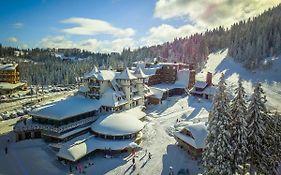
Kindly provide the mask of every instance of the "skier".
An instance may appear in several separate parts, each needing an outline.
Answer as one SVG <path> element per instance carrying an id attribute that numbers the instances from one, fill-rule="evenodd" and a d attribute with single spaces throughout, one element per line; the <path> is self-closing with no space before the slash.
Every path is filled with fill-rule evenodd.
<path id="1" fill-rule="evenodd" d="M 8 154 L 8 147 L 6 145 L 5 150 L 5 154 Z"/>
<path id="2" fill-rule="evenodd" d="M 152 155 L 149 151 L 149 156 L 148 154 L 149 158 L 150 160 L 152 156 Z"/>
<path id="3" fill-rule="evenodd" d="M 133 161 L 133 165 L 135 165 L 135 158 L 133 156 L 132 163 Z"/>

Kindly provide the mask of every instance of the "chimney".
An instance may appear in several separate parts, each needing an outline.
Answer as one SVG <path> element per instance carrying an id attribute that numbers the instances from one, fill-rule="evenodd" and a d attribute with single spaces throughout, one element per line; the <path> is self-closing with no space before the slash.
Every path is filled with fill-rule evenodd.
<path id="1" fill-rule="evenodd" d="M 212 73 L 209 72 L 207 73 L 206 82 L 209 86 L 212 85 Z"/>

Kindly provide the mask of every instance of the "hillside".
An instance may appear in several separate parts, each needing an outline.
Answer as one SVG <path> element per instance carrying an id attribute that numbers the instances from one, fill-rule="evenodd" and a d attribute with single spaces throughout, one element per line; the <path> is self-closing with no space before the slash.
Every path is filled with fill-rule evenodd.
<path id="1" fill-rule="evenodd" d="M 271 69 L 268 70 L 250 71 L 243 67 L 244 66 L 240 63 L 235 62 L 232 58 L 228 56 L 228 49 L 224 49 L 226 50 L 222 50 L 210 54 L 207 63 L 204 67 L 202 71 L 196 75 L 196 79 L 201 80 L 205 80 L 208 71 L 213 73 L 213 83 L 217 83 L 221 74 L 224 73 L 226 78 L 227 85 L 229 88 L 229 92 L 233 92 L 237 85 L 238 78 L 241 77 L 246 91 L 249 98 L 253 91 L 253 87 L 256 82 L 261 82 L 266 95 L 268 100 L 267 104 L 272 111 L 277 109 L 281 112 L 280 100 L 281 102 L 281 69 L 280 71 L 281 63 L 281 57 L 272 57 L 264 59 L 266 60 L 271 60 L 273 64 L 272 65 Z"/>

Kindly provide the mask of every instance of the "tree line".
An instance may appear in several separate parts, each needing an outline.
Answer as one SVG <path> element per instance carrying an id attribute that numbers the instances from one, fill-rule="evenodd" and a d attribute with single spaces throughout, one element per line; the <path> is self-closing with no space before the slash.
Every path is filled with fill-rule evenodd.
<path id="1" fill-rule="evenodd" d="M 237 61 L 242 63 L 247 69 L 269 68 L 271 64 L 271 60 L 265 58 L 281 55 L 281 5 L 270 9 L 256 17 L 233 24 L 230 28 L 219 27 L 212 30 L 208 30 L 203 33 L 197 33 L 187 37 L 181 38 L 175 38 L 174 41 L 148 47 L 146 46 L 134 49 L 126 48 L 120 53 L 113 52 L 109 54 L 103 53 L 95 53 L 84 50 L 82 52 L 68 53 L 64 53 L 69 56 L 73 56 L 83 58 L 83 61 L 66 62 L 55 58 L 54 49 L 42 49 L 38 48 L 30 49 L 21 49 L 10 47 L 3 47 L 0 43 L 0 57 L 10 57 L 12 60 L 20 63 L 21 75 L 21 79 L 26 81 L 30 84 L 52 84 L 75 83 L 76 77 L 80 77 L 86 72 L 90 71 L 94 65 L 106 67 L 110 65 L 114 68 L 121 66 L 131 66 L 134 61 L 153 61 L 153 58 L 158 57 L 174 62 L 181 62 L 193 64 L 198 71 L 204 66 L 208 57 L 209 53 L 222 49 L 229 48 L 228 54 Z M 22 63 L 20 59 L 26 59 L 32 63 Z M 13 56 L 15 51 L 20 51 L 18 57 Z"/>

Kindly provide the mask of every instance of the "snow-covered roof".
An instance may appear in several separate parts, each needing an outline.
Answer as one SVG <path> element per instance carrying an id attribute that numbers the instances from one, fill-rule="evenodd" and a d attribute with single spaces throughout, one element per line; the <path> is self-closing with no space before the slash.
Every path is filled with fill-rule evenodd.
<path id="1" fill-rule="evenodd" d="M 180 132 L 176 132 L 175 135 L 177 137 L 183 141 L 189 144 L 195 148 L 197 149 L 204 148 L 206 147 L 206 143 L 205 141 L 207 137 L 208 131 L 207 132 L 207 127 L 205 124 L 205 122 L 199 122 L 201 123 L 189 124 L 184 128 L 189 131 L 190 131 L 193 137 L 193 138 Z"/>
<path id="2" fill-rule="evenodd" d="M 162 90 L 164 89 L 160 89 L 155 87 L 150 87 L 150 91 L 153 95 L 155 97 L 159 99 L 162 99 L 163 95 L 164 92 L 166 92 Z"/>
<path id="3" fill-rule="evenodd" d="M 216 94 L 217 90 L 218 89 L 214 86 L 208 86 L 202 91 L 196 91 L 196 88 L 193 88 L 191 91 L 191 93 L 199 94 L 214 95 Z"/>
<path id="4" fill-rule="evenodd" d="M 4 65 L 0 65 L 0 70 L 4 71 L 7 70 L 15 70 L 18 65 L 19 64 L 2 64 Z"/>
<path id="5" fill-rule="evenodd" d="M 124 104 L 127 103 L 127 100 L 122 98 L 123 94 L 124 96 L 123 92 L 117 91 L 112 90 L 114 89 L 109 88 L 102 94 L 101 101 L 100 99 L 102 106 L 113 107 L 119 106 Z M 118 99 L 119 97 L 119 101 Z"/>
<path id="6" fill-rule="evenodd" d="M 29 114 L 33 116 L 35 116 L 56 120 L 62 120 L 71 117 L 88 112 L 92 111 L 97 110 L 101 107 L 101 103 L 97 100 L 92 99 L 84 97 L 84 96 L 77 95 L 77 96 L 68 97 L 67 99 L 47 105 L 30 112 Z"/>
<path id="7" fill-rule="evenodd" d="M 72 144 L 67 144 L 63 145 L 57 154 L 58 157 L 72 161 L 76 161 L 80 159 L 86 155 L 96 150 L 102 150 L 106 149 L 117 150 L 121 150 L 126 148 L 130 146 L 128 145 L 134 141 L 132 139 L 120 140 L 114 140 L 104 139 L 93 136 L 91 137 L 87 138 L 76 142 Z"/>
<path id="8" fill-rule="evenodd" d="M 137 67 L 134 73 L 134 75 L 138 78 L 145 78 L 149 77 L 149 76 L 143 73 L 142 68 L 138 67 Z"/>
<path id="9" fill-rule="evenodd" d="M 117 72 L 110 70 L 100 70 L 97 72 L 92 74 L 90 77 L 94 77 L 98 80 L 106 80 L 110 81 L 113 80 L 117 73 Z"/>
<path id="10" fill-rule="evenodd" d="M 208 95 L 215 95 L 217 91 L 217 88 L 214 86 L 207 86 L 209 87 L 205 88 L 203 92 Z"/>
<path id="11" fill-rule="evenodd" d="M 116 79 L 124 79 L 127 80 L 136 79 L 138 78 L 134 76 L 128 68 L 127 68 L 125 69 L 121 72 L 121 73 L 116 76 Z"/>
<path id="12" fill-rule="evenodd" d="M 161 68 L 160 66 L 156 67 L 144 68 L 141 70 L 143 71 L 145 75 L 150 76 L 151 76 L 155 75 L 157 70 Z"/>
<path id="13" fill-rule="evenodd" d="M 140 108 L 135 108 L 137 109 L 126 110 L 128 111 L 123 111 L 119 113 L 113 113 L 108 115 L 104 115 L 99 118 L 98 120 L 93 123 L 91 129 L 95 132 L 106 135 L 117 136 L 122 136 L 131 134 L 139 132 L 144 126 L 143 122 L 142 122 L 137 118 L 143 117 L 147 114 L 140 110 Z"/>
<path id="14" fill-rule="evenodd" d="M 84 78 L 88 78 L 94 76 L 94 74 L 98 73 L 99 71 L 97 67 L 95 65 L 92 70 L 88 73 L 87 72 L 84 76 Z"/>
<path id="15" fill-rule="evenodd" d="M 0 89 L 8 90 L 17 88 L 22 86 L 26 84 L 21 82 L 17 83 L 13 84 L 13 83 L 4 82 L 0 82 Z"/>
<path id="16" fill-rule="evenodd" d="M 194 85 L 194 87 L 204 89 L 208 84 L 206 82 L 202 81 L 196 81 Z"/>

